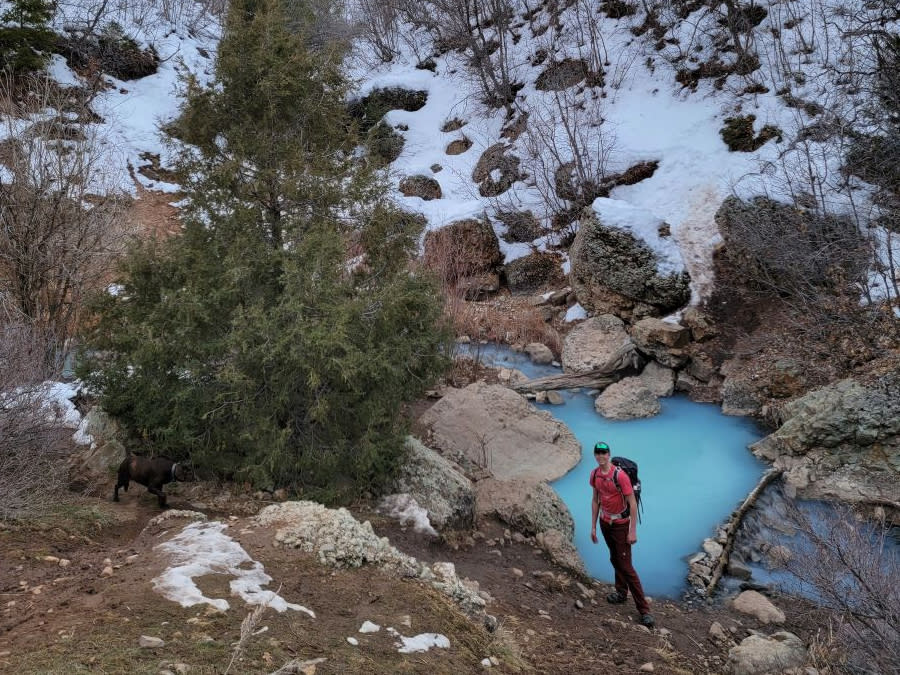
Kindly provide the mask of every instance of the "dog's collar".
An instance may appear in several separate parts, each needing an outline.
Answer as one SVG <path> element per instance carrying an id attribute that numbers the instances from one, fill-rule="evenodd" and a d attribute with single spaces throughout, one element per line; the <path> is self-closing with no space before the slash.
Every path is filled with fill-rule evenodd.
<path id="1" fill-rule="evenodd" d="M 173 463 L 171 471 L 171 478 L 172 482 L 176 482 L 176 470 L 177 462 Z"/>

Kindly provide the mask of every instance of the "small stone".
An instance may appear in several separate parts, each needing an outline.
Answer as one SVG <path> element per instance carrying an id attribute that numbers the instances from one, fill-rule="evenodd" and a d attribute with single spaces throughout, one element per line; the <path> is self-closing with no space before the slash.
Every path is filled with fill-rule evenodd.
<path id="1" fill-rule="evenodd" d="M 348 637 L 347 636 L 346 641 L 353 646 L 358 646 L 359 642 L 356 638 L 352 637 Z"/>
<path id="2" fill-rule="evenodd" d="M 710 626 L 709 631 L 709 635 L 715 639 L 720 640 L 724 640 L 726 637 L 726 633 L 723 627 L 719 622 L 715 621 Z"/>
<path id="3" fill-rule="evenodd" d="M 639 667 L 639 671 L 644 672 L 654 672 L 655 668 L 652 662 L 648 662 L 643 664 Z"/>
<path id="4" fill-rule="evenodd" d="M 491 668 L 493 664 L 492 663 L 489 658 L 483 658 L 480 663 L 482 667 L 486 669 Z"/>
<path id="5" fill-rule="evenodd" d="M 101 576 L 103 577 L 107 577 L 112 576 L 114 572 L 112 566 L 105 566 L 101 572 Z"/>
<path id="6" fill-rule="evenodd" d="M 403 625 L 407 627 L 411 627 L 411 617 L 408 615 L 403 615 L 400 620 L 401 625 Z"/>
<path id="7" fill-rule="evenodd" d="M 498 658 L 494 656 L 490 656 L 489 659 L 492 665 L 495 666 L 499 666 L 500 663 Z"/>
<path id="8" fill-rule="evenodd" d="M 5 658 L 10 656 L 12 651 L 6 650 L 2 651 L 0 651 L 0 658 Z"/>
<path id="9" fill-rule="evenodd" d="M 67 559 L 60 559 L 58 562 L 58 566 L 61 567 L 65 568 L 71 565 L 71 561 Z"/>
<path id="10" fill-rule="evenodd" d="M 110 558 L 105 558 L 103 562 L 103 565 L 106 566 L 111 566 L 112 564 L 112 562 Z"/>
<path id="11" fill-rule="evenodd" d="M 48 555 L 47 555 L 42 558 L 43 562 L 53 563 L 58 563 L 60 562 L 60 558 L 56 556 Z"/>
<path id="12" fill-rule="evenodd" d="M 151 636 L 141 635 L 139 639 L 139 647 L 144 648 L 152 649 L 161 647 L 165 645 L 165 642 L 160 638 Z"/>
<path id="13" fill-rule="evenodd" d="M 580 599 L 576 599 L 574 605 L 575 603 L 576 608 L 581 609 L 583 609 L 584 605 L 582 601 Z"/>
<path id="14" fill-rule="evenodd" d="M 179 675 L 184 675 L 190 671 L 190 666 L 185 663 L 175 663 L 171 664 L 171 668 Z"/>
<path id="15" fill-rule="evenodd" d="M 664 637 L 667 637 L 671 635 L 671 631 L 665 628 L 661 628 L 657 630 L 658 634 Z"/>
<path id="16" fill-rule="evenodd" d="M 514 567 L 510 569 L 513 576 L 519 578 L 523 577 L 524 573 L 521 569 Z"/>
<path id="17" fill-rule="evenodd" d="M 31 589 L 31 593 L 34 595 L 40 595 L 42 592 L 42 586 L 38 586 Z"/>

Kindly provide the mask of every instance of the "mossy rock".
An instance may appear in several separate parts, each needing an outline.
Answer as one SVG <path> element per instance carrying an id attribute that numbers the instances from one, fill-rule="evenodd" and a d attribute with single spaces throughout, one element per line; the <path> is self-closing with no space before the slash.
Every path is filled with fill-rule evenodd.
<path id="1" fill-rule="evenodd" d="M 502 211 L 497 214 L 497 218 L 506 226 L 507 230 L 504 236 L 504 240 L 511 243 L 528 243 L 533 241 L 544 234 L 543 230 L 539 221 L 531 211 Z"/>
<path id="2" fill-rule="evenodd" d="M 399 185 L 399 190 L 403 195 L 408 197 L 415 196 L 427 201 L 442 198 L 442 193 L 440 185 L 434 178 L 422 175 L 416 175 L 404 178 Z"/>
<path id="3" fill-rule="evenodd" d="M 66 60 L 71 69 L 83 71 L 96 68 L 118 79 L 128 81 L 142 78 L 157 73 L 160 61 L 160 57 L 152 45 L 142 49 L 135 40 L 125 34 L 121 26 L 113 22 L 104 28 L 99 36 L 84 36 L 61 38 L 57 44 L 57 50 Z"/>
<path id="4" fill-rule="evenodd" d="M 379 168 L 386 166 L 396 160 L 402 152 L 405 142 L 404 136 L 382 121 L 373 127 L 368 133 L 366 144 L 368 148 L 370 158 L 374 165 Z"/>
<path id="5" fill-rule="evenodd" d="M 512 293 L 517 294 L 531 293 L 539 289 L 549 287 L 558 287 L 564 284 L 565 278 L 561 268 L 562 257 L 554 253 L 539 252 L 511 261 L 504 266 L 504 274 L 507 285 Z"/>
<path id="6" fill-rule="evenodd" d="M 520 158 L 507 153 L 508 147 L 503 143 L 498 143 L 487 148 L 480 158 L 473 171 L 472 180 L 479 184 L 479 192 L 481 196 L 486 197 L 497 196 L 507 191 L 515 181 L 520 180 L 523 176 L 519 170 Z"/>
<path id="7" fill-rule="evenodd" d="M 751 152 L 756 150 L 773 138 L 780 142 L 783 138 L 780 129 L 771 125 L 765 125 L 757 135 L 753 127 L 755 119 L 754 114 L 741 117 L 731 117 L 725 119 L 725 125 L 720 131 L 720 135 L 730 151 Z"/>
<path id="8" fill-rule="evenodd" d="M 633 4 L 619 0 L 608 0 L 600 4 L 600 10 L 604 12 L 611 18 L 622 18 L 633 15 L 637 13 L 637 6 Z"/>
<path id="9" fill-rule="evenodd" d="M 413 112 L 423 108 L 427 101 L 427 91 L 410 90 L 398 87 L 391 88 L 377 89 L 367 96 L 351 102 L 348 107 L 348 112 L 359 124 L 362 132 L 366 132 L 378 123 L 390 110 L 402 110 Z"/>
<path id="10" fill-rule="evenodd" d="M 564 59 L 563 61 L 551 63 L 536 79 L 535 88 L 541 91 L 561 91 L 577 84 L 584 80 L 588 86 L 603 86 L 603 72 L 596 73 L 591 70 L 586 61 L 579 59 Z"/>

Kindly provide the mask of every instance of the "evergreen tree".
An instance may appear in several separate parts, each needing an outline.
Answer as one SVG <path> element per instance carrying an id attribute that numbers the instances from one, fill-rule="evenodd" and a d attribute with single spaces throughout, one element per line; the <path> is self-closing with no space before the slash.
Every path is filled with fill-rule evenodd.
<path id="1" fill-rule="evenodd" d="M 143 245 L 131 254 L 123 267 L 123 292 L 100 300 L 97 322 L 80 372 L 100 393 L 104 407 L 159 450 L 178 458 L 189 457 L 222 475 L 264 485 L 327 489 L 336 498 L 341 488 L 378 490 L 391 474 L 402 451 L 401 405 L 422 393 L 444 367 L 446 339 L 434 286 L 407 270 L 421 225 L 383 202 L 384 189 L 354 156 L 356 140 L 344 106 L 346 82 L 339 68 L 341 54 L 307 49 L 302 23 L 288 22 L 278 0 L 237 0 L 231 4 L 213 86 L 204 90 L 192 82 L 175 133 L 191 146 L 182 159 L 189 200 L 182 233 L 162 243 Z"/>
<path id="2" fill-rule="evenodd" d="M 17 74 L 40 70 L 45 63 L 47 56 L 55 41 L 55 35 L 47 26 L 54 13 L 54 3 L 43 0 L 11 0 L 8 8 L 0 16 L 0 68 L 10 70 Z"/>

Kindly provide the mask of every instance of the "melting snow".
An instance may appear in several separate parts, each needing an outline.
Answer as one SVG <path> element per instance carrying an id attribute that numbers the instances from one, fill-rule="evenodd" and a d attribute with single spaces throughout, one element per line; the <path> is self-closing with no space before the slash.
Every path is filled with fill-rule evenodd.
<path id="1" fill-rule="evenodd" d="M 372 633 L 380 631 L 381 626 L 370 621 L 366 620 L 363 623 L 358 632 L 361 633 Z"/>
<path id="2" fill-rule="evenodd" d="M 290 603 L 274 592 L 262 589 L 273 579 L 264 572 L 263 565 L 250 557 L 240 544 L 224 533 L 227 525 L 220 522 L 192 523 L 170 540 L 154 547 L 168 554 L 173 565 L 152 581 L 154 590 L 184 607 L 205 603 L 223 611 L 229 608 L 228 600 L 207 598 L 199 589 L 193 579 L 209 574 L 222 574 L 235 577 L 230 583 L 231 594 L 240 596 L 247 604 L 256 605 L 266 604 L 280 613 L 288 609 L 305 612 L 315 619 L 314 612 L 298 604 Z"/>
<path id="3" fill-rule="evenodd" d="M 396 636 L 400 639 L 395 644 L 399 653 L 410 653 L 427 652 L 431 647 L 447 649 L 451 646 L 449 640 L 445 635 L 434 633 L 423 633 L 410 637 L 405 637 L 401 635 Z"/>
<path id="4" fill-rule="evenodd" d="M 420 506 L 411 495 L 403 493 L 385 496 L 379 505 L 378 511 L 398 520 L 404 526 L 411 523 L 414 531 L 434 536 L 439 536 L 430 523 L 427 510 Z"/>
<path id="5" fill-rule="evenodd" d="M 571 322 L 586 319 L 587 317 L 587 312 L 579 303 L 575 303 L 573 306 L 569 307 L 565 315 L 565 322 Z"/>

